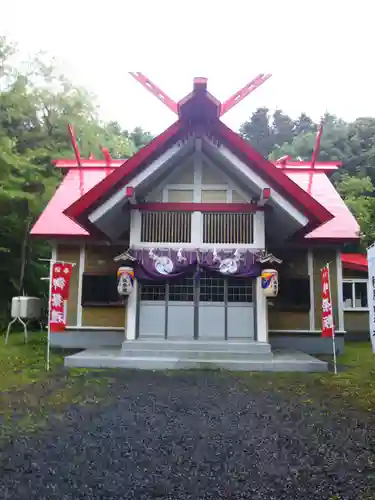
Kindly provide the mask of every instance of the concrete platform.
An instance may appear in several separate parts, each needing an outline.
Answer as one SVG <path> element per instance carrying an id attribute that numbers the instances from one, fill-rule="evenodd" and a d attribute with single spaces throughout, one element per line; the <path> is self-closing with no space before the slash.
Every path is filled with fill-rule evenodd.
<path id="1" fill-rule="evenodd" d="M 298 351 L 283 351 L 271 352 L 269 345 L 253 342 L 204 342 L 196 341 L 190 342 L 156 341 L 127 341 L 122 349 L 101 348 L 97 349 L 88 349 L 73 355 L 65 357 L 65 366 L 70 367 L 95 368 L 122 368 L 156 370 L 200 369 L 221 369 L 235 371 L 302 372 L 327 372 L 328 364 L 309 355 Z"/>

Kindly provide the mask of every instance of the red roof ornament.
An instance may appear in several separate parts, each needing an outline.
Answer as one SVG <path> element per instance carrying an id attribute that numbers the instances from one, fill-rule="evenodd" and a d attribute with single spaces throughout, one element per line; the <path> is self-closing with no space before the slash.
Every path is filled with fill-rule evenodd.
<path id="1" fill-rule="evenodd" d="M 219 116 L 223 115 L 240 102 L 246 97 L 269 79 L 273 75 L 261 73 L 255 78 L 225 101 L 221 103 L 211 96 L 218 103 L 219 109 Z M 129 74 L 158 99 L 166 105 L 173 112 L 180 115 L 180 111 L 182 104 L 191 97 L 191 93 L 177 103 L 171 99 L 168 95 L 142 73 L 140 72 L 129 72 Z M 204 77 L 197 77 L 193 79 L 194 85 L 194 91 L 199 91 L 200 89 L 206 93 L 208 79 Z"/>
<path id="2" fill-rule="evenodd" d="M 68 131 L 71 139 L 72 145 L 75 155 L 78 166 L 81 166 L 81 157 L 79 149 L 78 144 L 73 128 L 71 124 L 68 124 Z"/>

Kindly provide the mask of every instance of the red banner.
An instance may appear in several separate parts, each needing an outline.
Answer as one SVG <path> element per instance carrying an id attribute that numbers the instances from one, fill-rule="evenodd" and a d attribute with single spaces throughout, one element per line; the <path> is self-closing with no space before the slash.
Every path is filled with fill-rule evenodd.
<path id="1" fill-rule="evenodd" d="M 54 262 L 52 268 L 50 288 L 50 315 L 49 319 L 50 329 L 51 332 L 59 332 L 64 330 L 66 326 L 67 301 L 69 297 L 69 288 L 73 265 L 68 263 L 64 263 Z"/>
<path id="2" fill-rule="evenodd" d="M 331 297 L 330 286 L 329 267 L 327 264 L 321 271 L 321 288 L 322 310 L 322 337 L 328 337 L 332 338 L 334 334 L 333 314 Z"/>

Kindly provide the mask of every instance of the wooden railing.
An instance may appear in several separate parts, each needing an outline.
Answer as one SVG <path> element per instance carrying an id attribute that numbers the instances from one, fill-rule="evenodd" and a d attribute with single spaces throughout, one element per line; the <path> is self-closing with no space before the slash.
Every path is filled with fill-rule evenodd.
<path id="1" fill-rule="evenodd" d="M 202 228 L 198 228 L 199 233 L 203 232 L 201 242 L 204 244 L 252 244 L 254 240 L 253 235 L 253 213 L 227 213 L 209 212 L 207 213 L 202 213 Z M 192 231 L 192 212 L 180 212 L 145 211 L 141 213 L 141 242 L 150 243 L 190 243 Z"/>
<path id="2" fill-rule="evenodd" d="M 249 244 L 253 243 L 253 213 L 203 213 L 203 243 L 224 244 Z"/>
<path id="3" fill-rule="evenodd" d="M 141 217 L 141 241 L 144 242 L 167 243 L 187 243 L 191 242 L 191 213 L 185 212 L 142 212 Z"/>

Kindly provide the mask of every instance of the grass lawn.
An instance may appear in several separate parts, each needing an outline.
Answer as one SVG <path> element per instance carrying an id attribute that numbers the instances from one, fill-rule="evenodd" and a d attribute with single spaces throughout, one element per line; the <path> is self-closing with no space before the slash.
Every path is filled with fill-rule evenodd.
<path id="1" fill-rule="evenodd" d="M 10 335 L 8 345 L 4 345 L 4 337 L 0 335 L 0 438 L 6 437 L 13 432 L 15 427 L 25 430 L 32 430 L 44 424 L 47 415 L 52 414 L 56 415 L 65 408 L 68 404 L 75 403 L 95 402 L 97 397 L 106 392 L 99 389 L 110 382 L 110 377 L 103 377 L 99 369 L 90 372 L 90 377 L 86 376 L 89 370 L 81 369 L 66 370 L 63 365 L 63 353 L 51 352 L 50 361 L 50 371 L 46 372 L 46 334 L 36 333 L 30 333 L 28 344 L 24 344 L 23 334 L 14 333 Z"/>
<path id="2" fill-rule="evenodd" d="M 304 397 L 304 403 L 318 402 L 323 405 L 334 407 L 349 408 L 367 413 L 375 413 L 375 356 L 372 351 L 370 342 L 346 342 L 345 347 L 345 353 L 337 358 L 338 373 L 336 376 L 333 372 L 325 373 L 280 373 L 276 374 L 268 373 L 261 373 L 252 374 L 252 378 L 258 379 L 262 388 Z M 325 360 L 331 363 L 332 360 L 325 357 Z"/>
<path id="3" fill-rule="evenodd" d="M 51 352 L 51 371 L 45 372 L 46 336 L 39 333 L 31 333 L 28 345 L 23 344 L 23 335 L 11 334 L 8 345 L 4 346 L 4 338 L 0 336 L 0 426 L 3 437 L 14 431 L 14 426 L 24 429 L 28 428 L 33 429 L 45 422 L 45 417 L 50 414 L 57 415 L 70 403 L 79 404 L 101 402 L 105 401 L 106 388 L 111 382 L 111 370 L 63 369 L 63 354 Z M 350 407 L 364 413 L 375 411 L 375 357 L 372 353 L 370 343 L 346 343 L 345 354 L 337 359 L 341 370 L 336 376 L 332 373 L 323 374 L 285 373 L 278 374 L 266 373 L 228 374 L 242 379 L 256 390 L 273 390 L 291 396 L 299 396 L 306 403 L 320 401 L 329 405 L 339 404 L 343 408 Z"/>

